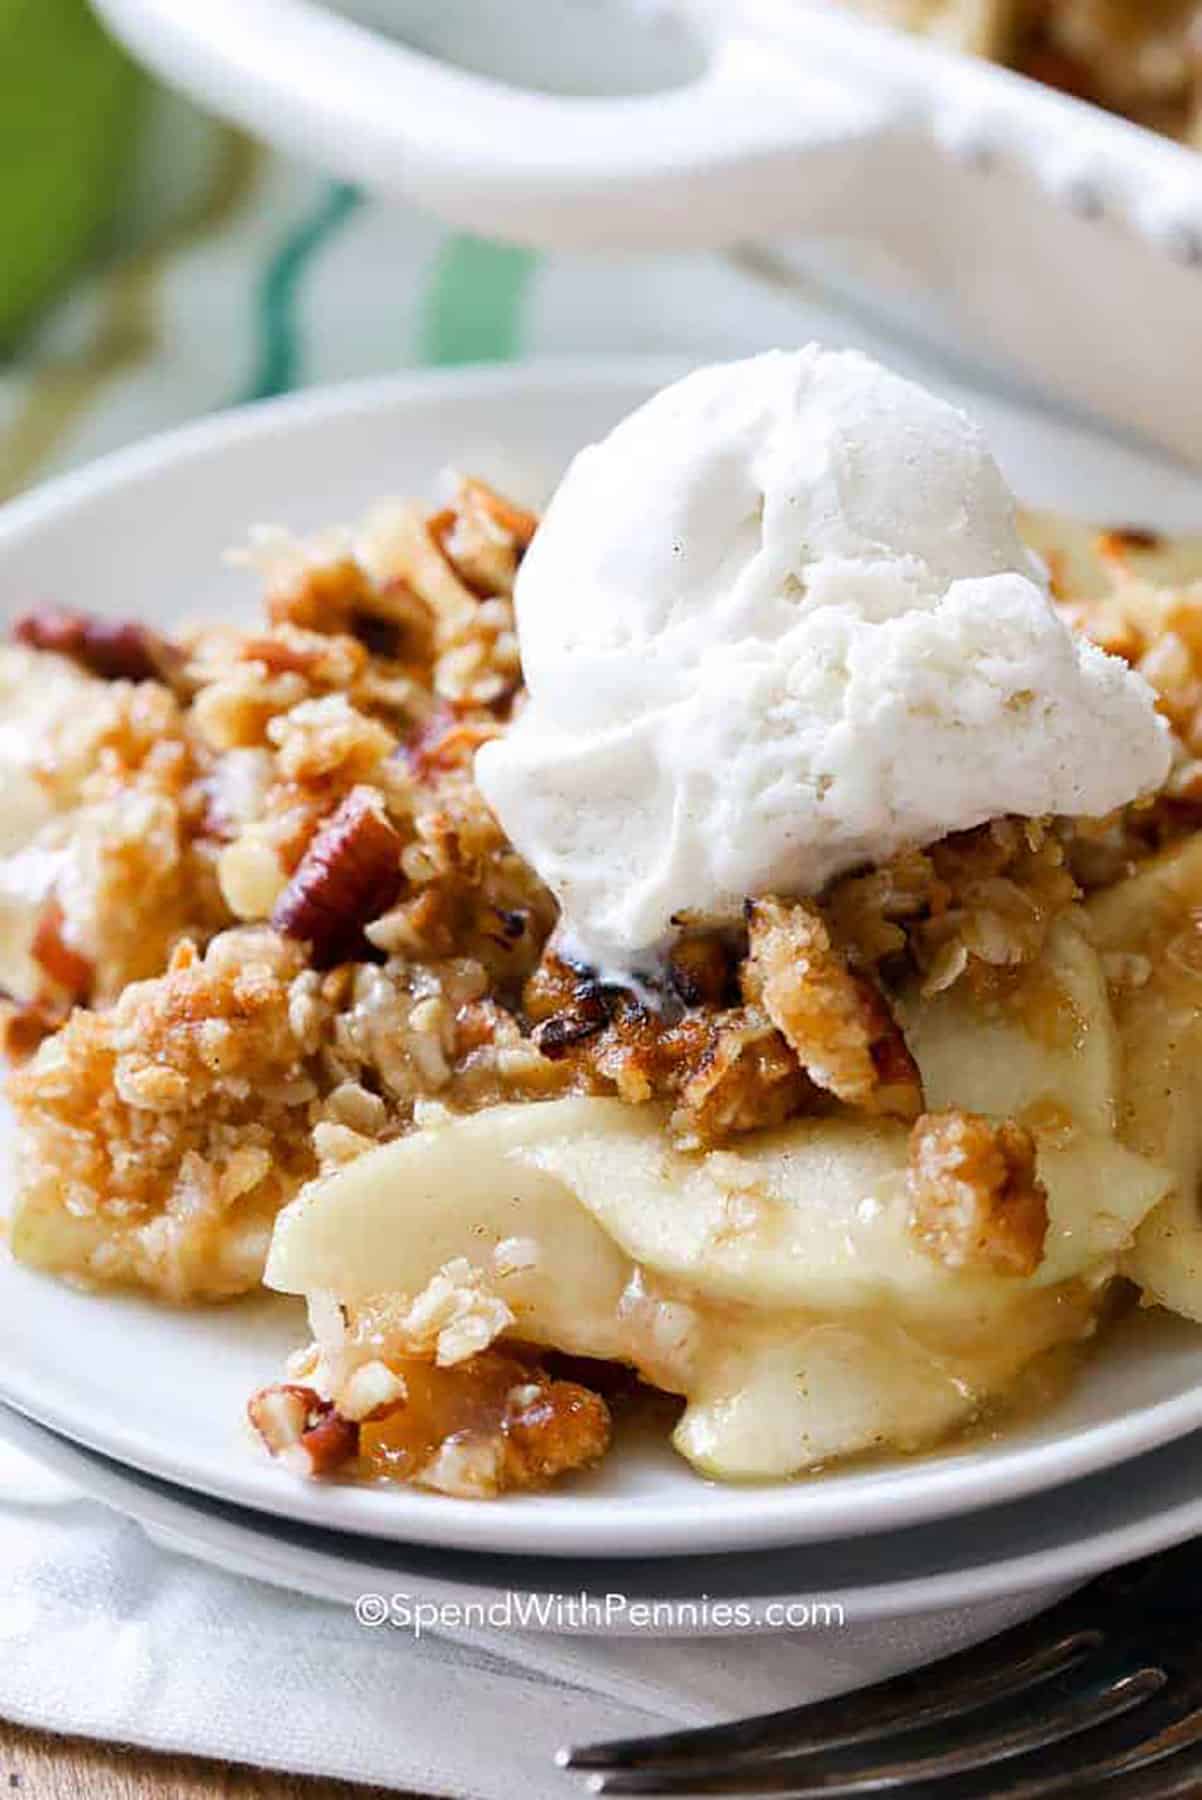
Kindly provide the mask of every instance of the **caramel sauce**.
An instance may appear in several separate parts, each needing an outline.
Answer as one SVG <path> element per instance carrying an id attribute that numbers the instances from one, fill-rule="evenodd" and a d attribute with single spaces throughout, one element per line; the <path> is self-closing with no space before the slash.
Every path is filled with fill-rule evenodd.
<path id="1" fill-rule="evenodd" d="M 1065 986 L 1045 963 L 1037 962 L 1023 969 L 1020 979 L 1002 990 L 1002 1006 L 1032 1039 L 1052 1049 L 1065 1049 L 1078 1045 L 1087 1027 Z"/>
<path id="2" fill-rule="evenodd" d="M 531 1366 L 515 1357 L 497 1354 L 447 1368 L 415 1361 L 405 1364 L 403 1374 L 407 1392 L 405 1401 L 379 1418 L 365 1420 L 360 1429 L 360 1459 L 364 1474 L 402 1481 L 413 1479 L 429 1462 L 447 1438 L 494 1438 L 506 1432 L 511 1391 L 532 1380 Z"/>

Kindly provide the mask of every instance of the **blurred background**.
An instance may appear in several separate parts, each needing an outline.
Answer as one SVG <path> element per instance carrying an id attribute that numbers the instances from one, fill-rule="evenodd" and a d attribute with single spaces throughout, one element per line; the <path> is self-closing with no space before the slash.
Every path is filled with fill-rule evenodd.
<path id="1" fill-rule="evenodd" d="M 989 280 L 989 268 L 1006 259 L 994 241 L 979 268 L 953 232 L 950 264 L 939 233 L 922 231 L 923 189 L 877 208 L 853 242 L 737 246 L 720 254 L 605 256 L 538 252 L 453 231 L 407 204 L 364 192 L 281 155 L 158 87 L 109 40 L 85 0 L 0 0 L 0 499 L 105 451 L 215 409 L 320 383 L 415 368 L 552 355 L 657 352 L 695 362 L 813 338 L 867 349 L 920 380 L 952 379 L 1061 411 L 1063 402 L 1139 426 L 1197 456 L 1197 408 L 1157 330 L 1126 340 L 1115 381 L 1110 323 L 1151 269 L 1176 343 L 1193 343 L 1197 275 L 1169 268 L 1161 249 L 1104 262 L 1108 227 L 1066 203 L 1047 213 L 1041 252 L 1061 258 L 1027 307 L 1021 286 Z M 1193 48 L 1194 1 L 1034 0 L 1038 26 L 1013 42 L 993 42 L 982 21 L 1028 17 L 1029 0 L 854 0 L 855 11 L 905 25 L 938 15 L 938 40 L 989 55 L 1202 144 L 1202 59 Z M 326 0 L 336 12 L 402 37 L 407 45 L 526 86 L 573 93 L 646 91 L 692 78 L 700 51 L 662 0 L 633 0 L 616 32 L 608 8 L 582 0 L 538 0 L 539 31 L 524 29 L 512 0 Z M 993 171 L 992 219 L 1018 203 L 1021 175 L 1006 183 Z M 1049 314 L 1049 287 L 1069 270 L 1074 277 L 1059 297 L 1068 333 Z M 973 173 L 957 204 L 981 216 Z"/>
<path id="2" fill-rule="evenodd" d="M 0 497 L 146 433 L 220 407 L 309 385 L 417 365 L 455 364 L 574 349 L 708 349 L 724 341 L 713 320 L 738 316 L 740 277 L 721 262 L 683 257 L 654 270 L 631 263 L 550 263 L 526 251 L 448 233 L 435 222 L 286 161 L 153 85 L 105 35 L 84 0 L 0 0 Z"/>
<path id="3" fill-rule="evenodd" d="M 222 407 L 318 383 L 415 367 L 575 352 L 666 351 L 697 358 L 790 340 L 825 329 L 822 317 L 754 256 L 551 257 L 454 233 L 405 205 L 378 199 L 286 160 L 158 88 L 107 39 L 84 0 L 0 0 L 0 497 L 145 434 Z M 381 22 L 386 0 L 358 0 L 357 14 Z M 842 315 L 824 330 L 834 342 L 847 333 Z M 621 71 L 606 68 L 605 85 L 621 85 Z M 438 6 L 428 9 L 437 36 Z"/>

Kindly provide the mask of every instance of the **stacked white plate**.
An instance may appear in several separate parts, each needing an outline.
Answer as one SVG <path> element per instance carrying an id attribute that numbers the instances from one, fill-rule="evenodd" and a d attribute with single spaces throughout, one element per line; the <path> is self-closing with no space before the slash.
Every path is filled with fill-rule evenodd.
<path id="1" fill-rule="evenodd" d="M 0 1400 L 37 1426 L 9 1420 L 5 1430 L 179 1549 L 278 1583 L 342 1599 L 370 1590 L 465 1596 L 510 1589 L 739 1598 L 766 1627 L 774 1604 L 791 1599 L 838 1601 L 853 1623 L 976 1605 L 983 1630 L 1101 1568 L 1202 1531 L 1202 1432 L 1202 1331 L 1154 1313 L 1132 1318 L 1100 1344 L 1069 1394 L 1042 1416 L 938 1454 L 763 1488 L 709 1485 L 645 1432 L 620 1443 L 604 1468 L 549 1492 L 484 1506 L 409 1490 L 299 1484 L 265 1458 L 243 1422 L 245 1400 L 306 1336 L 302 1309 L 280 1298 L 212 1309 L 168 1310 L 129 1296 L 88 1296 L 7 1261 L 0 1265 Z M 171 622 L 170 610 L 246 612 L 254 599 L 245 576 L 222 564 L 222 551 L 262 520 L 305 529 L 351 517 L 384 491 L 426 492 L 440 467 L 458 463 L 539 500 L 574 449 L 604 430 L 677 369 L 629 365 L 565 365 L 391 380 L 313 395 L 221 417 L 137 448 L 43 490 L 0 514 L 0 616 L 43 598 Z M 973 397 L 1008 475 L 1027 503 L 1177 531 L 1202 522 L 1202 480 L 1127 447 Z"/>
<path id="2" fill-rule="evenodd" d="M 1089 1576 L 1202 1534 L 1202 1437 L 1196 1434 L 1102 1475 L 1067 1484 L 1041 1496 L 928 1525 L 769 1551 L 738 1551 L 665 1558 L 515 1556 L 492 1550 L 492 1514 L 480 1516 L 476 1550 L 437 1549 L 324 1528 L 230 1504 L 163 1481 L 89 1450 L 0 1407 L 0 1440 L 37 1458 L 91 1497 L 139 1523 L 159 1546 L 233 1573 L 345 1605 L 376 1596 L 464 1608 L 528 1596 L 528 1620 L 553 1619 L 556 1630 L 622 1635 L 639 1630 L 637 1604 L 656 1605 L 656 1636 L 729 1637 L 734 1620 L 739 1631 L 781 1632 L 823 1620 L 840 1622 L 840 1658 L 854 1669 L 858 1645 L 884 1623 L 906 1621 L 907 1662 L 921 1663 L 925 1645 L 984 1638 L 1037 1611 Z M 591 1596 L 599 1607 L 571 1609 L 580 1596 Z"/>

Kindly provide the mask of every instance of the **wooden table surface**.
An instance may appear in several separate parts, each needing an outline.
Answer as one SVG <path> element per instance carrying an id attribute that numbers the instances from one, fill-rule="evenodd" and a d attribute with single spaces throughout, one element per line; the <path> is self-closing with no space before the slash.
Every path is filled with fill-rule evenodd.
<path id="1" fill-rule="evenodd" d="M 0 1723 L 0 1800 L 140 1800 L 398 1800 L 397 1794 L 346 1783 L 271 1774 L 175 1756 L 166 1756 L 76 1739 L 65 1739 Z"/>

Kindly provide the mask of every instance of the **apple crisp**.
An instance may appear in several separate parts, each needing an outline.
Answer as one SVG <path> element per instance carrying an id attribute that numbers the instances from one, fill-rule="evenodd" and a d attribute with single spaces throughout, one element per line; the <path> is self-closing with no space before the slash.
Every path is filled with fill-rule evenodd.
<path id="1" fill-rule="evenodd" d="M 0 661 L 0 697 L 11 715 L 32 694 L 39 722 L 19 769 L 20 820 L 0 847 L 0 978 L 23 1165 L 11 1245 L 25 1262 L 89 1284 L 133 1284 L 172 1302 L 227 1298 L 258 1286 L 279 1211 L 385 1147 L 531 1102 L 615 1104 L 642 1118 L 681 1180 L 702 1169 L 730 1188 L 715 1242 L 739 1242 L 763 1209 L 760 1149 L 796 1121 L 854 1122 L 905 1187 L 917 1281 L 947 1270 L 1017 1285 L 1053 1257 L 1034 1144 L 1045 1115 L 993 1122 L 932 1092 L 908 1022 L 914 1009 L 972 1008 L 993 1032 L 1021 1024 L 1051 1045 L 1086 1003 L 1046 1002 L 1049 958 L 1071 956 L 1094 896 L 1110 894 L 1202 826 L 1202 585 L 1157 585 L 1109 538 L 1101 543 L 1102 592 L 1059 592 L 1071 621 L 1145 674 L 1175 732 L 1176 766 L 1164 795 L 1103 821 L 1000 819 L 839 878 L 814 901 L 755 896 L 738 930 L 687 920 L 655 991 L 616 986 L 564 957 L 551 895 L 510 845 L 471 781 L 475 749 L 504 730 L 523 702 L 511 591 L 536 521 L 477 480 L 461 480 L 447 507 L 380 506 L 358 529 L 305 542 L 265 532 L 244 556 L 265 584 L 264 623 L 246 630 L 203 624 L 164 639 L 135 624 L 43 608 L 20 620 Z M 467 1496 L 537 1485 L 599 1459 L 610 1440 L 609 1407 L 591 1386 L 554 1375 L 519 1297 L 547 1280 L 538 1239 L 506 1232 L 488 1271 L 451 1256 L 415 1291 L 320 1297 L 311 1347 L 249 1409 L 264 1443 L 304 1472 L 382 1475 Z M 625 1362 L 690 1400 L 719 1377 L 695 1355 L 697 1309 L 672 1279 L 650 1279 L 638 1258 L 614 1271 L 614 1321 L 576 1352 Z M 1043 1300 L 1027 1348 L 1092 1329 L 1089 1281 L 1071 1274 Z M 719 1307 L 727 1365 L 760 1340 L 739 1325 L 747 1295 L 729 1283 Z M 981 1392 L 1012 1362 L 991 1344 Z M 950 1356 L 937 1332 L 923 1354 Z"/>

